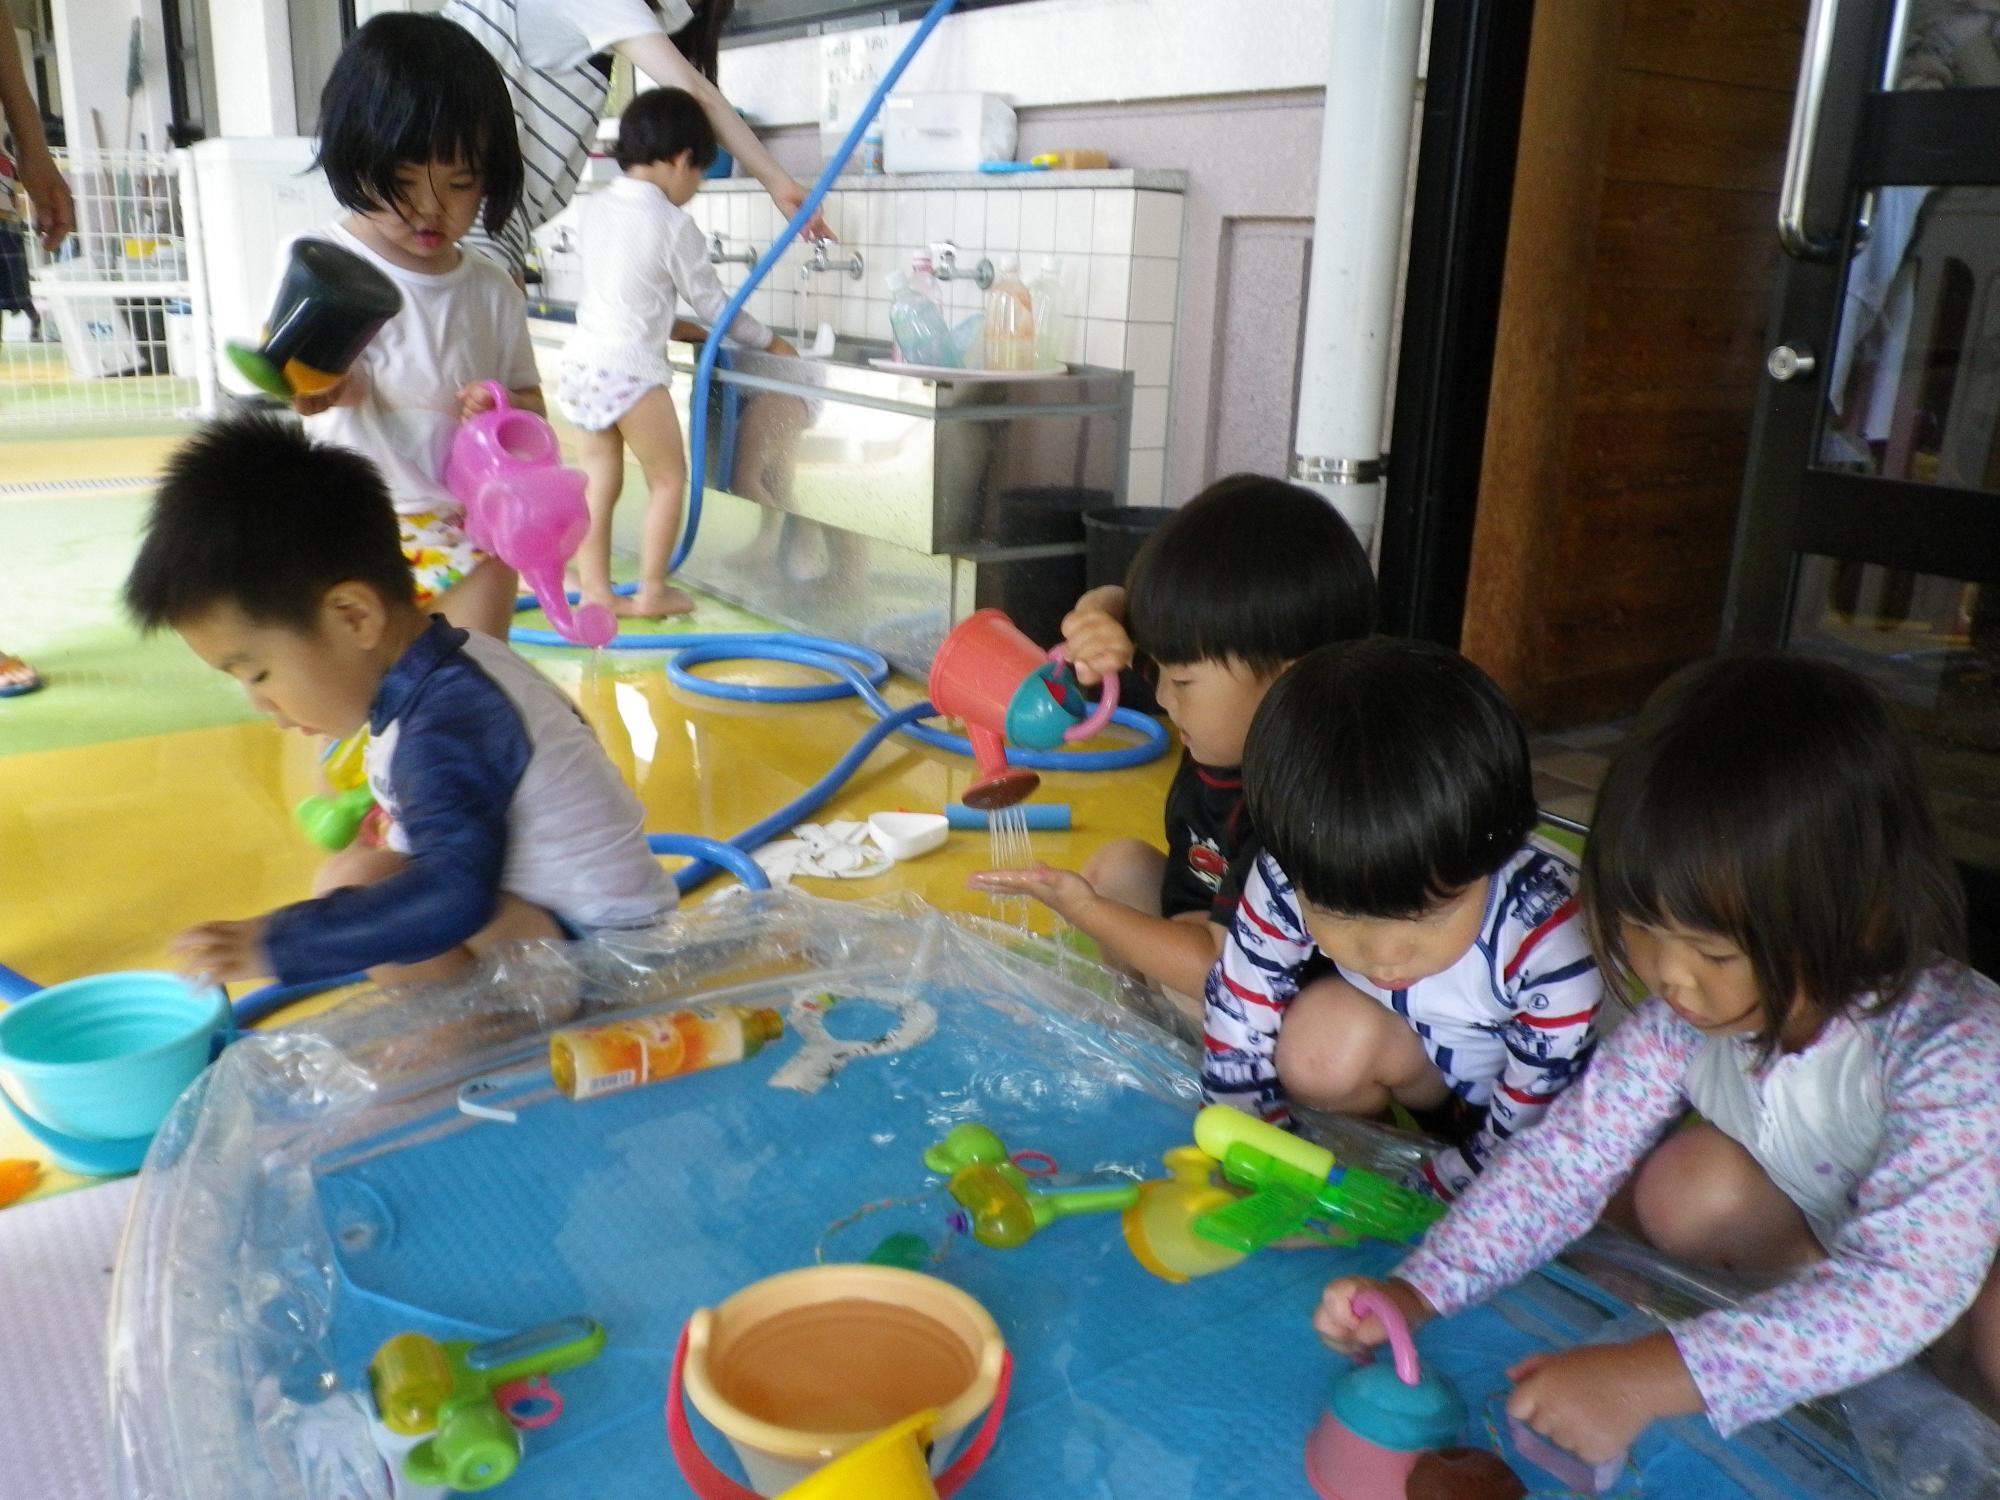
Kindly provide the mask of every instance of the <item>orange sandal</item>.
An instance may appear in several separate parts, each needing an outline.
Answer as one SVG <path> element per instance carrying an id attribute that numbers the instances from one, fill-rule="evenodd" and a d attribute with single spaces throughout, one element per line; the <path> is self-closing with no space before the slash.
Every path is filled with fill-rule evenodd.
<path id="1" fill-rule="evenodd" d="M 20 696 L 35 692 L 43 686 L 43 680 L 34 668 L 18 657 L 0 651 L 0 699 Z"/>

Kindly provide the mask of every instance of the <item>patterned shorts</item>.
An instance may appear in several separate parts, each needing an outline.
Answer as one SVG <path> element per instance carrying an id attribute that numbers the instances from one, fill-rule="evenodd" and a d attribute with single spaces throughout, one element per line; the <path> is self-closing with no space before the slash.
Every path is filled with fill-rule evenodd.
<path id="1" fill-rule="evenodd" d="M 471 544 L 462 528 L 462 516 L 432 512 L 398 513 L 402 550 L 415 576 L 418 604 L 427 606 L 465 579 L 488 555 Z"/>
<path id="2" fill-rule="evenodd" d="M 565 418 L 581 431 L 599 432 L 612 428 L 638 404 L 660 381 L 597 368 L 590 365 L 565 362 L 559 371 L 554 394 L 556 406 Z"/>

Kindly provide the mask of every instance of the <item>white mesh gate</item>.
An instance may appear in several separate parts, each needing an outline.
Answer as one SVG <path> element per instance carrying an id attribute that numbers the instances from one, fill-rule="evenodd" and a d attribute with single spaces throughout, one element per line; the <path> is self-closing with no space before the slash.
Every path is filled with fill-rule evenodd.
<path id="1" fill-rule="evenodd" d="M 30 248 L 31 292 L 43 319 L 46 342 L 28 342 L 13 318 L 0 345 L 0 423 L 11 429 L 33 425 L 142 424 L 198 417 L 215 407 L 215 373 L 199 254 L 184 154 L 75 151 L 57 155 L 75 200 L 77 231 L 51 260 L 36 243 Z"/>

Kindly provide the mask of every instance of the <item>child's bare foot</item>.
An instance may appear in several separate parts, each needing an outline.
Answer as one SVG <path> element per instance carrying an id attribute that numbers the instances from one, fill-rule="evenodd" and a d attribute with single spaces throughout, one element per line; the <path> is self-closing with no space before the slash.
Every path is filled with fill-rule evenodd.
<path id="1" fill-rule="evenodd" d="M 656 619 L 688 614 L 695 610 L 695 603 L 690 595 L 672 585 L 643 585 L 634 596 L 616 599 L 612 605 L 616 613 L 627 617 Z"/>

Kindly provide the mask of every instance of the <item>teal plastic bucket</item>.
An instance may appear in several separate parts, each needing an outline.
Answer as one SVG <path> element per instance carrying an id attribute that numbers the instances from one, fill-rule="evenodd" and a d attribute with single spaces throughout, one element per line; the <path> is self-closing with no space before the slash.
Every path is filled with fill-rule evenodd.
<path id="1" fill-rule="evenodd" d="M 219 988 L 195 991 L 179 975 L 163 972 L 124 972 L 84 978 L 43 989 L 0 1012 L 0 1080 L 19 1109 L 53 1131 L 88 1142 L 150 1137 L 184 1089 L 199 1075 L 232 1028 L 227 998 Z"/>

